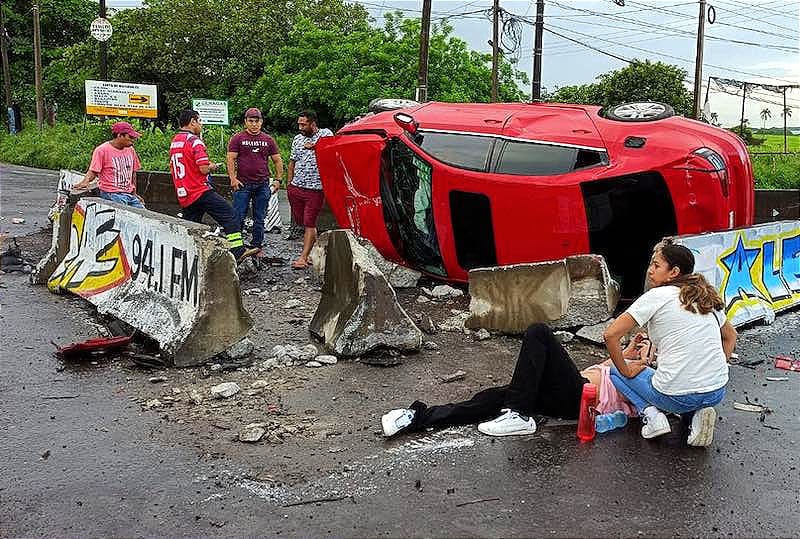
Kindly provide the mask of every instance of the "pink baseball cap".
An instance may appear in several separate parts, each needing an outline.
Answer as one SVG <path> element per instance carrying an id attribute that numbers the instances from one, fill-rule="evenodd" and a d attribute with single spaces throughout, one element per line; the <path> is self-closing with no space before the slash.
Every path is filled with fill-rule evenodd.
<path id="1" fill-rule="evenodd" d="M 142 135 L 134 129 L 128 122 L 121 121 L 113 124 L 111 129 L 112 135 L 126 134 L 134 138 L 138 138 Z"/>
<path id="2" fill-rule="evenodd" d="M 262 119 L 262 114 L 261 112 L 258 108 L 252 107 L 248 109 L 247 110 L 245 114 L 245 118 L 255 118 Z"/>

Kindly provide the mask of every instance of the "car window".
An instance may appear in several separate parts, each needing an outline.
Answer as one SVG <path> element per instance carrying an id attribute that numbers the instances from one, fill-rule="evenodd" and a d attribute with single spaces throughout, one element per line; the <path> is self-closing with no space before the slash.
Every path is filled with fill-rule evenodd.
<path id="1" fill-rule="evenodd" d="M 493 143 L 493 139 L 489 137 L 474 135 L 428 132 L 420 131 L 415 138 L 418 145 L 426 152 L 432 156 L 448 164 L 462 168 L 477 170 L 484 170 L 487 158 Z"/>
<path id="2" fill-rule="evenodd" d="M 545 176 L 563 174 L 577 169 L 602 163 L 604 158 L 601 152 L 576 148 L 544 144 L 513 141 L 507 141 L 504 146 L 496 169 L 497 173 L 520 175 Z"/>

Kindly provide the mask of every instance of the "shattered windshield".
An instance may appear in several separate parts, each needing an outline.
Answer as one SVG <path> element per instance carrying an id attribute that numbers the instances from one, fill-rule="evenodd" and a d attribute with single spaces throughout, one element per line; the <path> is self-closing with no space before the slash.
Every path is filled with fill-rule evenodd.
<path id="1" fill-rule="evenodd" d="M 385 152 L 381 178 L 381 193 L 385 218 L 390 237 L 400 253 L 411 265 L 420 270 L 437 275 L 446 276 L 440 251 L 434 223 L 432 203 L 432 166 L 419 157 L 398 139 L 390 141 Z"/>

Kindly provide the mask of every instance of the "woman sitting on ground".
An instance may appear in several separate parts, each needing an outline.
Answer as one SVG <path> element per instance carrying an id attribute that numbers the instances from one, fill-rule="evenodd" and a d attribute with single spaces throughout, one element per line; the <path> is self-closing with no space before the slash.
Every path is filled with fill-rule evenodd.
<path id="1" fill-rule="evenodd" d="M 402 431 L 418 431 L 426 429 L 478 423 L 478 430 L 486 435 L 500 436 L 534 434 L 537 425 L 531 415 L 538 414 L 569 419 L 577 419 L 583 385 L 592 382 L 600 388 L 597 410 L 601 414 L 621 410 L 632 416 L 637 414 L 610 383 L 608 361 L 579 371 L 549 327 L 544 324 L 534 324 L 526 331 L 511 381 L 509 385 L 482 390 L 467 401 L 442 405 L 429 406 L 417 400 L 409 408 L 392 410 L 382 417 L 383 432 L 387 437 Z M 637 335 L 622 353 L 627 358 L 645 361 L 644 354 L 651 349 L 644 335 Z"/>
<path id="2" fill-rule="evenodd" d="M 603 334 L 613 364 L 611 379 L 615 387 L 637 408 L 644 422 L 641 432 L 645 439 L 669 433 L 672 428 L 663 412 L 684 413 L 694 412 L 688 441 L 689 445 L 706 446 L 712 442 L 716 414 L 713 407 L 723 400 L 728 379 L 728 360 L 734 349 L 737 334 L 723 312 L 724 304 L 716 290 L 699 274 L 693 273 L 695 260 L 690 250 L 683 246 L 662 241 L 655 249 L 647 274 L 648 280 L 652 287 L 633 303 Z M 625 361 L 619 339 L 637 325 L 645 327 L 658 353 L 658 367 L 656 371 L 640 363 L 630 364 Z"/>

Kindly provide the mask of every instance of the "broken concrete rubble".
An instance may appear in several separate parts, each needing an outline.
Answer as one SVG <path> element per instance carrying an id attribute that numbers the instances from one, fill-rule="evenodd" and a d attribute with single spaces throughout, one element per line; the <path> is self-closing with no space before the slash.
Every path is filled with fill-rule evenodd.
<path id="1" fill-rule="evenodd" d="M 448 285 L 437 285 L 432 289 L 422 288 L 423 292 L 432 297 L 440 299 L 445 298 L 452 298 L 459 297 L 463 295 L 463 291 L 459 289 L 454 288 Z"/>
<path id="2" fill-rule="evenodd" d="M 359 244 L 350 230 L 337 230 L 328 232 L 324 278 L 320 303 L 310 325 L 311 333 L 320 339 L 328 349 L 338 356 L 359 356 L 376 349 L 386 348 L 418 351 L 422 343 L 422 333 L 399 304 L 394 291 L 384 276 L 369 256 L 366 249 Z"/>
<path id="3" fill-rule="evenodd" d="M 240 388 L 237 383 L 233 382 L 223 382 L 223 383 L 216 385 L 211 388 L 210 392 L 213 397 L 218 399 L 227 398 L 232 396 L 240 392 Z"/>
<path id="4" fill-rule="evenodd" d="M 367 254 L 385 277 L 393 288 L 415 288 L 421 276 L 420 272 L 392 262 L 385 259 L 372 244 L 368 239 L 355 238 L 358 243 L 365 249 Z M 337 231 L 330 231 L 320 234 L 313 248 L 310 256 L 313 266 L 320 276 L 324 278 L 326 262 L 328 241 L 331 233 Z"/>
<path id="5" fill-rule="evenodd" d="M 476 269 L 470 271 L 470 316 L 465 325 L 471 329 L 482 328 L 516 334 L 522 334 L 531 323 L 545 322 L 555 328 L 563 328 L 595 324 L 611 317 L 619 297 L 619 286 L 611 278 L 603 257 L 598 255 L 578 255 L 555 261 Z"/>
<path id="6" fill-rule="evenodd" d="M 601 346 L 605 344 L 603 337 L 605 331 L 611 324 L 614 320 L 608 320 L 597 324 L 583 327 L 575 334 L 580 338 Z"/>

